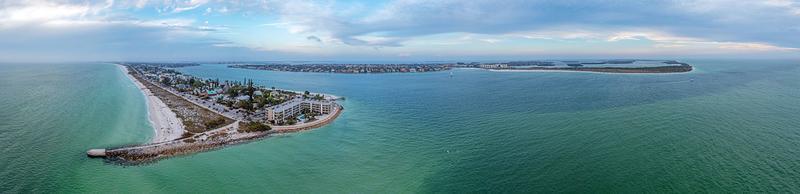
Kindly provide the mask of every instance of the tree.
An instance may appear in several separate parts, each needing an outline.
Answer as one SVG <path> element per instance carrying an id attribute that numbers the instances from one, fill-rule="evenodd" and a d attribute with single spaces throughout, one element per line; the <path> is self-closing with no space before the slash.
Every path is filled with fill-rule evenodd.
<path id="1" fill-rule="evenodd" d="M 235 104 L 237 108 L 241 108 L 247 110 L 253 110 L 252 103 L 247 100 L 240 100 Z"/>
<path id="2" fill-rule="evenodd" d="M 287 119 L 287 125 L 293 125 L 297 123 L 297 118 L 293 117 L 289 117 L 291 118 Z"/>
<path id="3" fill-rule="evenodd" d="M 209 120 L 204 122 L 204 124 L 206 127 L 206 128 L 210 130 L 218 127 L 221 125 L 223 125 L 226 121 L 224 117 L 217 117 L 217 118 Z"/>
<path id="4" fill-rule="evenodd" d="M 229 88 L 226 92 L 226 93 L 229 97 L 233 98 L 237 96 L 238 96 L 238 92 L 236 88 L 234 87 Z"/>
<path id="5" fill-rule="evenodd" d="M 253 95 L 255 91 L 255 87 L 254 89 L 252 80 L 248 80 L 247 83 L 247 87 L 246 89 L 247 95 L 252 96 L 253 96 Z"/>
<path id="6" fill-rule="evenodd" d="M 315 121 L 316 119 L 317 113 L 313 112 L 314 111 L 309 111 L 309 112 L 305 114 L 309 122 L 310 121 Z"/>
<path id="7" fill-rule="evenodd" d="M 163 77 L 162 81 L 161 79 L 162 84 L 167 85 L 169 85 L 171 81 L 169 77 Z"/>

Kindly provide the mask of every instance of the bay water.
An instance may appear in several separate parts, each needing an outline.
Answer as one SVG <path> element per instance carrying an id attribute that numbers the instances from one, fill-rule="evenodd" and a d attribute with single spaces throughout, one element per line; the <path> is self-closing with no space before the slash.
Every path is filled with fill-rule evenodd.
<path id="1" fill-rule="evenodd" d="M 224 65 L 209 64 L 176 69 L 194 76 L 232 80 L 253 79 L 257 84 L 284 89 L 327 93 L 344 97 L 344 113 L 333 123 L 318 129 L 270 138 L 213 151 L 173 158 L 142 166 L 120 166 L 84 156 L 87 149 L 148 142 L 153 133 L 142 94 L 115 65 L 102 63 L 0 64 L 0 191 L 7 192 L 220 193 L 377 193 L 553 192 L 800 192 L 800 66 L 799 60 L 683 60 L 695 66 L 695 71 L 676 74 L 621 74 L 542 72 L 497 72 L 475 69 L 457 69 L 442 72 L 397 74 L 344 74 L 277 72 L 228 68 Z"/>

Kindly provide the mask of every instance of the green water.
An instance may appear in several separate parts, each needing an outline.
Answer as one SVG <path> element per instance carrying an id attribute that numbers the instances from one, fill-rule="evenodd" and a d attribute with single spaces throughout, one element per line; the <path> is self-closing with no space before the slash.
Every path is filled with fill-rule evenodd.
<path id="1" fill-rule="evenodd" d="M 186 73 L 209 78 L 234 79 L 251 78 L 260 84 L 296 90 L 320 91 L 346 97 L 344 114 L 333 123 L 323 128 L 227 148 L 221 150 L 165 160 L 146 166 L 123 167 L 84 157 L 86 149 L 146 142 L 151 135 L 143 96 L 115 66 L 106 64 L 0 64 L 0 192 L 97 192 L 150 193 L 154 192 L 213 193 L 377 193 L 555 192 L 800 192 L 800 119 L 800 61 L 756 60 L 735 61 L 705 60 L 690 61 L 698 70 L 684 74 L 658 75 L 629 75 L 582 73 L 504 73 L 462 69 L 446 72 L 414 74 L 351 75 L 256 71 L 209 65 L 179 69 Z"/>

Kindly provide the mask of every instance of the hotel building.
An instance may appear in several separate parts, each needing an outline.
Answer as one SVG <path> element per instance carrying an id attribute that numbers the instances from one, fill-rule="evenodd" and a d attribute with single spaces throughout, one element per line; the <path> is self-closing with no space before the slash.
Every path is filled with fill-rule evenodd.
<path id="1" fill-rule="evenodd" d="M 336 106 L 334 102 L 326 100 L 320 100 L 306 99 L 298 97 L 278 105 L 273 106 L 268 108 L 266 116 L 268 121 L 275 123 L 276 122 L 285 122 L 287 119 L 301 114 L 303 110 L 307 110 L 319 114 L 327 114 L 331 113 Z"/>

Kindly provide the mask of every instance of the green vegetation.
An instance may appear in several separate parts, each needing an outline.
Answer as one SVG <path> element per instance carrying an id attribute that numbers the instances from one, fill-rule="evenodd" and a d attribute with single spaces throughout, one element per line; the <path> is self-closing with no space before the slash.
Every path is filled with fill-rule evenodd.
<path id="1" fill-rule="evenodd" d="M 234 107 L 243 109 L 249 111 L 253 111 L 254 109 L 250 100 L 241 100 L 237 101 Z"/>
<path id="2" fill-rule="evenodd" d="M 214 129 L 222 126 L 227 123 L 225 118 L 220 116 L 214 119 L 210 120 L 204 122 L 204 124 L 208 130 Z"/>
<path id="3" fill-rule="evenodd" d="M 317 100 L 324 100 L 324 96 L 323 96 L 319 94 L 315 95 L 312 99 Z"/>
<path id="4" fill-rule="evenodd" d="M 260 132 L 267 131 L 271 130 L 271 127 L 267 125 L 260 122 L 241 122 L 239 125 L 239 127 L 238 131 L 241 132 Z"/>
<path id="5" fill-rule="evenodd" d="M 131 71 L 131 75 L 138 80 L 169 107 L 183 123 L 187 131 L 194 133 L 199 133 L 223 126 L 233 122 L 233 120 L 224 117 L 214 112 L 190 102 L 185 99 L 154 85 L 143 78 L 141 74 L 132 73 L 136 71 Z"/>
<path id="6" fill-rule="evenodd" d="M 317 120 L 316 115 L 317 117 L 317 113 L 313 112 L 310 112 L 304 115 L 307 117 L 307 122 L 313 121 Z"/>
<path id="7" fill-rule="evenodd" d="M 171 83 L 171 81 L 168 77 L 164 77 L 161 81 L 161 83 L 167 85 Z"/>
<path id="8" fill-rule="evenodd" d="M 186 138 L 191 137 L 195 134 L 194 133 L 188 132 L 184 132 L 181 136 L 180 138 Z"/>
<path id="9" fill-rule="evenodd" d="M 292 118 L 289 118 L 286 120 L 286 124 L 289 125 L 293 125 L 297 123 L 297 118 L 293 117 L 290 117 Z"/>

